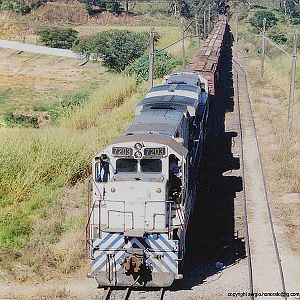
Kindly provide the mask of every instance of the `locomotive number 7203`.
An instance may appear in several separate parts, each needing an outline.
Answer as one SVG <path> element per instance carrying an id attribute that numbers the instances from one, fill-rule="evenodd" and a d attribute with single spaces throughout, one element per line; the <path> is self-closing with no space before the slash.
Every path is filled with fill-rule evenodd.
<path id="1" fill-rule="evenodd" d="M 164 156 L 166 153 L 166 151 L 164 147 L 160 147 L 162 148 L 145 148 L 144 151 L 144 156 Z"/>

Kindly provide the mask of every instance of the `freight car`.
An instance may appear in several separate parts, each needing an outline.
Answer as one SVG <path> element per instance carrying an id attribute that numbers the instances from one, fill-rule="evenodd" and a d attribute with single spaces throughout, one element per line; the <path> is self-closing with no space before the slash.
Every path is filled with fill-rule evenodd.
<path id="1" fill-rule="evenodd" d="M 225 17 L 220 17 L 212 34 L 191 63 L 186 71 L 172 74 L 165 77 L 162 85 L 156 86 L 149 90 L 145 97 L 136 108 L 136 118 L 127 131 L 95 156 L 92 163 L 93 176 L 89 185 L 89 197 L 87 233 L 88 252 L 91 260 L 91 271 L 89 275 L 97 280 L 99 286 L 132 286 L 165 287 L 170 286 L 174 280 L 182 278 L 181 267 L 186 251 L 185 236 L 196 198 L 197 174 L 202 147 L 205 141 L 210 98 L 214 95 L 218 77 L 217 65 L 222 53 L 222 42 L 227 30 L 227 22 Z"/>

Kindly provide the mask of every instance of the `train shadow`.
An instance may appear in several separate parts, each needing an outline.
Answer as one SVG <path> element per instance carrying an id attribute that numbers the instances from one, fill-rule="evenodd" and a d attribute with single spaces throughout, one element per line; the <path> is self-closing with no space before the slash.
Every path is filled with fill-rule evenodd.
<path id="1" fill-rule="evenodd" d="M 199 167 L 198 198 L 187 234 L 187 249 L 184 267 L 184 279 L 176 282 L 171 289 L 190 289 L 194 286 L 205 282 L 213 275 L 218 273 L 224 268 L 231 266 L 246 257 L 245 245 L 243 239 L 237 236 L 235 225 L 235 202 L 236 194 L 242 191 L 242 177 L 233 175 L 227 176 L 222 173 L 231 170 L 240 170 L 240 164 L 239 158 L 234 157 L 232 148 L 234 139 L 238 134 L 236 131 L 225 131 L 225 116 L 226 112 L 234 110 L 234 88 L 233 86 L 231 41 L 225 50 L 223 62 L 220 68 L 218 88 L 215 99 L 212 99 L 210 111 L 207 141 L 203 150 L 202 161 Z"/>

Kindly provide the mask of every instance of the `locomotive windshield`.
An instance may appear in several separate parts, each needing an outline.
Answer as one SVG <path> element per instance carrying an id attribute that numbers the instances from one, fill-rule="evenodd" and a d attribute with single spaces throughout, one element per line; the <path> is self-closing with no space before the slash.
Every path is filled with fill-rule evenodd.
<path id="1" fill-rule="evenodd" d="M 116 171 L 122 173 L 136 173 L 138 169 L 138 161 L 135 159 L 118 159 L 116 162 Z"/>
<path id="2" fill-rule="evenodd" d="M 116 169 L 117 173 L 135 173 L 139 172 L 144 173 L 161 173 L 162 171 L 162 163 L 161 159 L 141 159 L 139 164 L 138 160 L 131 158 L 121 158 L 116 160 Z"/>
<path id="3" fill-rule="evenodd" d="M 162 161 L 159 159 L 142 159 L 140 162 L 141 172 L 146 173 L 161 173 L 162 171 Z"/>

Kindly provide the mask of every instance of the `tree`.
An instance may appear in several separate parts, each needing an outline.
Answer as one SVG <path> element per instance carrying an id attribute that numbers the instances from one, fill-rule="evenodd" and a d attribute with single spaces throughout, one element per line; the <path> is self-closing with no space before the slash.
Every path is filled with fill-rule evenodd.
<path id="1" fill-rule="evenodd" d="M 148 45 L 148 35 L 143 33 L 137 33 L 126 30 L 109 30 L 97 34 L 97 35 L 82 41 L 73 49 L 86 57 L 91 57 L 103 60 L 103 65 L 112 70 L 119 71 L 123 71 L 126 67 L 128 65 L 141 56 L 145 51 Z"/>
<path id="2" fill-rule="evenodd" d="M 92 15 L 98 12 L 105 10 L 109 10 L 115 13 L 120 13 L 121 9 L 121 3 L 120 1 L 116 1 L 98 0 L 78 0 L 82 3 L 84 3 L 89 14 Z"/>
<path id="3" fill-rule="evenodd" d="M 286 44 L 288 41 L 288 34 L 284 29 L 277 27 L 279 26 L 273 26 L 268 32 L 268 36 L 275 42 L 281 44 Z"/>
<path id="4" fill-rule="evenodd" d="M 290 14 L 291 16 L 295 18 L 300 16 L 299 1 L 295 0 L 285 0 L 285 3 L 280 5 L 281 9 L 281 11 L 285 13 L 286 12 Z"/>
<path id="5" fill-rule="evenodd" d="M 0 9 L 3 10 L 10 10 L 24 14 L 30 13 L 32 9 L 35 9 L 42 5 L 42 4 L 47 2 L 49 0 L 0 0 Z"/>
<path id="6" fill-rule="evenodd" d="M 181 60 L 176 59 L 175 57 L 169 54 L 165 51 L 160 50 L 156 50 L 154 58 L 154 79 L 161 78 L 165 75 L 169 73 L 177 66 L 182 64 Z M 125 74 L 136 74 L 138 83 L 144 80 L 148 80 L 149 55 L 150 54 L 146 53 L 144 55 L 128 66 L 125 70 Z"/>
<path id="7" fill-rule="evenodd" d="M 276 25 L 278 20 L 273 12 L 265 9 L 261 10 L 257 10 L 255 11 L 253 16 L 249 20 L 252 26 L 256 28 L 261 29 L 263 28 L 263 21 L 265 17 L 266 19 L 266 29 L 270 28 L 275 25 Z"/>
<path id="8" fill-rule="evenodd" d="M 56 27 L 44 27 L 38 30 L 37 29 L 37 34 L 40 35 L 41 42 L 50 47 L 56 48 L 69 49 L 73 47 L 77 42 L 78 44 L 78 32 L 72 28 L 68 27 L 69 28 L 58 27 L 54 26 Z"/>

